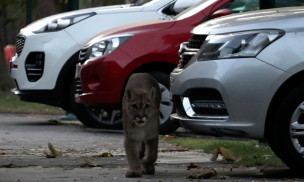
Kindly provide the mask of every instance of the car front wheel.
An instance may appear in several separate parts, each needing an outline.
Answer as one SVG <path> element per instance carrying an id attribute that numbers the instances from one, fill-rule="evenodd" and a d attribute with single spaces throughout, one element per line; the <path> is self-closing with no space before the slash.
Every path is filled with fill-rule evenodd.
<path id="1" fill-rule="evenodd" d="M 304 84 L 301 85 L 292 90 L 285 98 L 283 98 L 276 112 L 274 121 L 270 130 L 269 141 L 271 144 L 270 146 L 285 163 L 288 166 L 294 171 L 298 171 L 299 169 L 303 169 L 304 165 Z"/>

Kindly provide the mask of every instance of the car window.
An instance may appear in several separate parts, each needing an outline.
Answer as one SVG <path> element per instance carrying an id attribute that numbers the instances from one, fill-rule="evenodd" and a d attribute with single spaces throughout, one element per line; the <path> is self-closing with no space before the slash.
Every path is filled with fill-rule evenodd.
<path id="1" fill-rule="evenodd" d="M 183 11 L 181 13 L 174 17 L 174 19 L 179 20 L 187 18 L 194 15 L 195 14 L 199 12 L 212 4 L 218 0 L 203 0 L 198 3 Z"/>
<path id="2" fill-rule="evenodd" d="M 275 7 L 277 8 L 282 7 L 297 6 L 304 6 L 304 0 L 275 0 Z"/>
<path id="3" fill-rule="evenodd" d="M 135 6 L 142 6 L 140 5 L 148 6 L 155 3 L 161 1 L 159 0 L 145 0 L 141 1 L 141 2 L 134 5 Z"/>
<path id="4" fill-rule="evenodd" d="M 236 0 L 228 4 L 228 7 L 225 8 L 228 8 L 231 12 L 232 14 L 235 13 L 250 11 L 259 10 L 260 8 L 260 0 Z"/>

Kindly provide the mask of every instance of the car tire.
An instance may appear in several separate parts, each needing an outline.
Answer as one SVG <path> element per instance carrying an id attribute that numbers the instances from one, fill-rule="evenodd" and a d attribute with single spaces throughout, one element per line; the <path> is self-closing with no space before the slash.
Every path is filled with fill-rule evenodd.
<path id="1" fill-rule="evenodd" d="M 74 78 L 71 83 L 70 90 L 70 104 L 75 115 L 84 126 L 89 127 L 95 128 L 112 129 L 122 129 L 123 127 L 120 111 L 112 110 L 104 110 L 99 108 L 87 106 L 83 104 L 77 103 L 75 101 L 75 86 L 76 82 L 75 78 Z"/>
<path id="2" fill-rule="evenodd" d="M 170 97 L 170 76 L 168 73 L 158 72 L 149 72 L 149 73 L 159 84 L 161 89 L 162 99 L 160 105 L 160 120 L 159 133 L 162 135 L 171 133 L 180 127 L 172 123 L 170 119 L 170 115 L 175 111 L 175 105 L 171 102 Z"/>
<path id="3" fill-rule="evenodd" d="M 304 84 L 301 84 L 290 92 L 289 92 L 285 98 L 283 98 L 279 106 L 275 115 L 273 123 L 269 130 L 270 134 L 268 139 L 271 144 L 271 147 L 278 156 L 282 159 L 284 163 L 294 171 L 298 171 L 299 169 L 303 169 L 304 165 L 304 93 Z"/>

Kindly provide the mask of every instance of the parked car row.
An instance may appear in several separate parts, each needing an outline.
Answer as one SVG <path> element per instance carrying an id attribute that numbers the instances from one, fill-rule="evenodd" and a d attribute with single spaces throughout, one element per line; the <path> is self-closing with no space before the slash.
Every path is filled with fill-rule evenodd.
<path id="1" fill-rule="evenodd" d="M 105 117 L 101 119 L 104 113 L 94 107 L 84 105 L 75 103 L 74 93 L 75 66 L 78 62 L 79 54 L 79 50 L 94 36 L 106 30 L 131 23 L 152 20 L 166 21 L 182 11 L 201 0 L 152 0 L 142 5 L 134 5 L 130 4 L 87 9 L 74 11 L 51 16 L 34 22 L 21 30 L 17 37 L 16 47 L 17 53 L 11 63 L 11 76 L 15 81 L 16 85 L 15 94 L 19 96 L 21 100 L 33 102 L 37 102 L 60 107 L 68 111 L 73 112 L 84 125 L 92 127 L 99 127 L 118 128 L 122 125 L 116 125 L 105 120 Z M 108 115 L 116 112 L 104 108 Z"/>
<path id="2" fill-rule="evenodd" d="M 122 128 L 121 113 L 121 101 L 126 82 L 132 73 L 143 72 L 149 73 L 158 81 L 162 94 L 162 99 L 160 107 L 160 134 L 166 134 L 174 131 L 180 126 L 197 133 L 220 136 L 229 136 L 267 140 L 277 156 L 293 169 L 301 169 L 304 165 L 304 95 L 304 85 L 302 78 L 304 71 L 304 54 L 302 50 L 303 45 L 304 32 L 300 23 L 304 18 L 304 8 L 300 7 L 253 11 L 242 13 L 237 12 L 260 9 L 256 1 L 249 0 L 242 4 L 238 1 L 226 0 L 201 0 L 186 10 L 181 11 L 196 0 L 154 0 L 139 7 L 125 6 L 117 6 L 102 10 L 96 9 L 83 10 L 54 16 L 36 22 L 22 30 L 18 36 L 17 53 L 11 63 L 11 74 L 17 85 L 15 92 L 23 100 L 59 105 L 65 109 L 73 111 L 85 126 L 117 129 Z M 145 13 L 153 13 L 154 18 L 149 17 L 142 21 Z M 105 15 L 104 23 L 95 23 Z M 132 16 L 132 20 L 121 18 Z M 117 14 L 121 10 L 126 13 Z"/>

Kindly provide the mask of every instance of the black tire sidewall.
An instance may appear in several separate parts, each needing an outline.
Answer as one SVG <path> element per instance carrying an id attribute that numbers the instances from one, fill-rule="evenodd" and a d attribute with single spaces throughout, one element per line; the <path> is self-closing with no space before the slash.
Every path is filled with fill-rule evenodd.
<path id="1" fill-rule="evenodd" d="M 285 163 L 288 166 L 292 169 L 298 169 L 304 167 L 304 158 L 300 156 L 300 155 L 295 148 L 292 142 L 290 135 L 290 124 L 291 118 L 293 114 L 297 108 L 304 100 L 304 83 L 293 90 L 284 98 L 280 104 L 275 116 L 274 124 L 273 124 L 271 133 L 270 140 L 273 146 L 272 147 L 275 151 Z"/>

